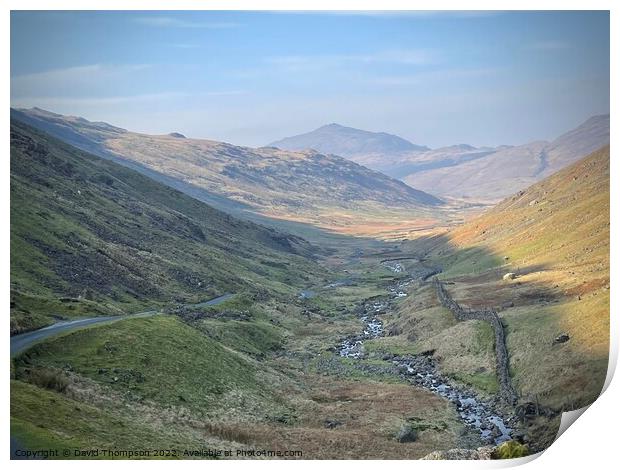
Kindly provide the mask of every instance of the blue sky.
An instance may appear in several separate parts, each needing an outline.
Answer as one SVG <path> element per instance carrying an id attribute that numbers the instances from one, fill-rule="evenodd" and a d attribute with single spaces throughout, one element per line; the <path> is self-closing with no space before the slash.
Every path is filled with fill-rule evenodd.
<path id="1" fill-rule="evenodd" d="M 431 12 L 379 13 L 155 12 L 11 12 L 11 105 L 17 107 L 37 106 L 57 112 L 106 121 L 132 130 L 151 133 L 181 132 L 187 135 L 257 146 L 333 122 L 369 130 L 390 132 L 431 147 L 461 143 L 477 145 L 517 144 L 540 139 L 551 139 L 596 114 L 609 113 L 609 16 L 607 12 Z"/>

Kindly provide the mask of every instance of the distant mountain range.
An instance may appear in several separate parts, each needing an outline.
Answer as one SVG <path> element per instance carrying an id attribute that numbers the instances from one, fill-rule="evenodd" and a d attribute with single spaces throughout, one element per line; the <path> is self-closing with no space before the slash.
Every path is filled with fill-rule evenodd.
<path id="1" fill-rule="evenodd" d="M 140 134 L 100 122 L 91 122 L 79 117 L 65 116 L 33 107 L 27 110 L 11 110 L 12 118 L 44 131 L 72 145 L 129 167 L 223 210 L 239 215 L 255 213 L 274 218 L 323 226 L 349 226 L 366 218 L 371 221 L 380 213 L 401 214 L 431 220 L 442 200 L 374 170 L 365 167 L 339 156 L 323 154 L 314 150 L 290 151 L 271 147 L 255 148 L 242 147 L 215 141 L 187 138 L 181 134 L 155 135 Z"/>
<path id="2" fill-rule="evenodd" d="M 273 146 L 295 150 L 314 148 L 326 153 L 338 154 L 363 165 L 404 181 L 413 187 L 443 197 L 461 198 L 495 202 L 530 185 L 609 143 L 609 115 L 593 116 L 578 127 L 564 134 L 551 142 L 542 141 L 516 146 L 483 147 L 479 148 L 466 144 L 461 144 L 435 149 L 430 149 L 389 134 L 368 132 L 332 124 L 308 133 L 274 142 Z"/>

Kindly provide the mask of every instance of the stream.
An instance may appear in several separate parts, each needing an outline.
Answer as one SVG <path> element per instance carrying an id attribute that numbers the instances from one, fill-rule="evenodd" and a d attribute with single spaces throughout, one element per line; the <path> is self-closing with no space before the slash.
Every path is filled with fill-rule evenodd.
<path id="1" fill-rule="evenodd" d="M 456 385 L 437 372 L 434 361 L 430 355 L 421 355 L 412 356 L 392 356 L 388 358 L 396 368 L 399 375 L 414 385 L 428 390 L 450 401 L 455 407 L 465 425 L 478 431 L 484 442 L 498 444 L 511 439 L 513 430 L 508 426 L 509 419 L 504 419 L 494 408 L 492 401 L 482 399 L 472 391 Z M 408 296 L 404 290 L 406 286 L 413 282 L 412 278 L 395 282 L 388 288 L 389 296 L 387 300 L 373 300 L 366 303 L 362 313 L 358 314 L 363 325 L 363 330 L 361 334 L 345 338 L 339 345 L 338 350 L 340 356 L 355 359 L 362 359 L 364 355 L 363 345 L 366 340 L 381 337 L 384 333 L 383 323 L 379 316 L 388 312 L 391 307 L 391 303 L 398 298 Z M 399 263 L 383 265 L 395 273 L 403 273 L 406 269 Z"/>

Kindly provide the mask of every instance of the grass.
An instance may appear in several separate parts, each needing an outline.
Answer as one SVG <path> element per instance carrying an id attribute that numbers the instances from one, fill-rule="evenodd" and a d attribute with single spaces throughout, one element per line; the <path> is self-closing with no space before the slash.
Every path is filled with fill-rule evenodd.
<path id="1" fill-rule="evenodd" d="M 233 390 L 256 400 L 261 399 L 261 387 L 255 376 L 260 372 L 240 356 L 173 317 L 158 316 L 150 318 L 125 320 L 117 323 L 78 331 L 36 346 L 17 361 L 16 377 L 20 379 L 20 371 L 35 366 L 67 369 L 103 385 L 115 392 L 121 392 L 138 401 L 152 401 L 164 406 L 181 405 L 202 414 L 215 408 L 225 395 Z"/>
<path id="2" fill-rule="evenodd" d="M 596 399 L 604 382 L 608 362 L 609 338 L 609 147 L 606 147 L 520 193 L 505 200 L 493 209 L 446 234 L 410 242 L 412 249 L 425 247 L 432 261 L 445 265 L 441 277 L 454 283 L 447 287 L 459 303 L 470 308 L 494 307 L 499 309 L 505 325 L 513 381 L 523 400 L 538 400 L 542 405 L 570 409 L 584 406 Z M 554 337 L 566 332 L 571 339 L 565 344 L 553 344 Z M 484 376 L 472 380 L 470 371 L 459 371 L 463 380 L 485 381 Z M 502 281 L 502 275 L 510 271 L 519 275 L 514 281 Z M 443 341 L 457 343 L 458 335 L 446 333 Z"/>
<path id="3" fill-rule="evenodd" d="M 66 319 L 95 316 L 115 315 L 123 313 L 116 305 L 101 303 L 81 298 L 56 298 L 43 295 L 29 295 L 21 292 L 11 291 L 11 333 L 15 334 L 49 325 L 56 319 Z M 140 305 L 134 307 L 139 309 Z"/>
<path id="4" fill-rule="evenodd" d="M 263 356 L 267 353 L 281 349 L 283 345 L 284 338 L 281 329 L 262 321 L 251 321 L 253 322 L 231 320 L 227 321 L 209 320 L 204 320 L 198 325 L 198 329 L 202 331 L 211 338 L 219 342 L 223 345 L 241 352 L 255 356 Z"/>
<path id="5" fill-rule="evenodd" d="M 451 378 L 466 384 L 489 395 L 495 395 L 499 390 L 499 386 L 495 372 L 481 372 L 469 374 L 465 373 L 455 373 L 449 374 Z"/>
<path id="6" fill-rule="evenodd" d="M 228 292 L 263 292 L 273 296 L 288 297 L 325 276 L 326 271 L 310 258 L 316 249 L 304 240 L 261 226 L 235 219 L 167 186 L 156 182 L 132 170 L 77 150 L 25 125 L 13 122 L 11 129 L 11 288 L 18 300 L 11 310 L 14 333 L 48 324 L 58 316 L 71 317 L 85 313 L 98 315 L 113 311 L 133 312 L 175 303 L 193 303 Z M 64 297 L 84 300 L 81 311 L 34 300 L 43 298 L 52 303 Z"/>
<path id="7" fill-rule="evenodd" d="M 194 446 L 200 449 L 201 441 L 190 433 L 179 436 L 164 427 L 149 425 L 144 418 L 138 418 L 133 413 L 117 409 L 103 408 L 69 398 L 65 395 L 46 390 L 18 381 L 11 381 L 11 435 L 18 438 L 19 445 L 29 449 L 69 449 L 72 454 L 67 457 L 75 459 L 74 449 L 153 449 L 184 448 Z M 61 453 L 59 458 L 67 458 Z"/>

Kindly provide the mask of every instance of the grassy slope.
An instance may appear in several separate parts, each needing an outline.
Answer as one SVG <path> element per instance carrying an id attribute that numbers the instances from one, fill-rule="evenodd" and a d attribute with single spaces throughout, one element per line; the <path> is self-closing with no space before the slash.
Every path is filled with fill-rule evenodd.
<path id="1" fill-rule="evenodd" d="M 163 316 L 144 319 L 134 319 L 100 327 L 87 329 L 39 344 L 16 362 L 16 377 L 27 380 L 29 373 L 22 371 L 22 366 L 28 369 L 32 363 L 39 367 L 44 367 L 69 370 L 102 385 L 107 385 L 114 392 L 125 395 L 138 402 L 149 401 L 164 406 L 184 406 L 199 414 L 211 414 L 233 392 L 240 395 L 234 399 L 245 400 L 249 408 L 252 401 L 260 402 L 261 388 L 256 376 L 261 370 L 244 358 L 174 317 Z"/>
<path id="2" fill-rule="evenodd" d="M 272 420 L 288 415 L 287 404 L 277 389 L 280 378 L 269 369 L 211 339 L 174 317 L 161 316 L 145 319 L 128 320 L 111 325 L 78 331 L 38 345 L 14 362 L 14 379 L 11 384 L 11 423 L 14 434 L 27 445 L 50 445 L 54 447 L 115 448 L 187 448 L 221 444 L 217 429 L 207 427 L 208 422 L 247 420 Z M 68 384 L 64 389 L 41 382 L 38 378 L 45 373 L 52 374 Z"/>
<path id="3" fill-rule="evenodd" d="M 502 309 L 508 332 L 507 338 L 514 381 L 524 399 L 532 399 L 536 396 L 544 403 L 554 406 L 582 406 L 594 400 L 600 391 L 606 374 L 609 340 L 609 146 L 504 201 L 483 215 L 444 236 L 414 242 L 414 248 L 429 250 L 431 258 L 445 267 L 442 278 L 456 282 L 448 290 L 464 305 L 473 307 L 490 306 Z M 553 345 L 553 338 L 566 331 L 572 338 L 566 344 Z M 502 275 L 512 271 L 519 275 L 515 281 L 503 281 Z"/>
<path id="4" fill-rule="evenodd" d="M 142 172 L 147 172 L 156 179 L 161 178 L 198 198 L 219 203 L 227 210 L 240 207 L 281 220 L 305 223 L 358 235 L 383 230 L 387 226 L 407 224 L 428 227 L 447 216 L 436 207 L 442 202 L 430 195 L 414 189 L 401 182 L 337 156 L 320 154 L 312 151 L 294 152 L 267 147 L 256 149 L 236 146 L 220 142 L 133 133 L 102 123 L 93 123 L 82 119 L 35 110 L 12 110 L 12 115 L 79 147 L 132 166 Z"/>
<path id="5" fill-rule="evenodd" d="M 165 316 L 129 320 L 111 325 L 74 332 L 37 346 L 15 361 L 11 398 L 12 435 L 31 448 L 47 447 L 58 448 L 205 448 L 236 449 L 240 448 L 303 449 L 305 458 L 418 458 L 433 450 L 458 446 L 464 430 L 451 406 L 431 393 L 352 368 L 341 371 L 346 365 L 316 373 L 312 362 L 343 335 L 343 322 L 328 321 L 319 314 L 302 317 L 296 304 L 267 308 L 249 304 L 241 296 L 209 310 L 221 313 L 233 311 L 248 312 L 253 321 L 200 319 L 194 328 L 173 317 Z M 417 442 L 404 445 L 393 439 L 404 420 L 418 420 L 423 426 Z M 68 381 L 66 388 L 59 391 L 55 381 L 41 381 L 40 377 L 50 374 Z M 267 355 L 280 341 L 286 349 L 285 354 Z M 348 293 L 334 296 L 334 305 L 349 301 Z M 325 424 L 329 419 L 344 423 L 335 429 L 326 429 Z M 359 330 L 359 321 L 351 321 L 351 331 Z M 277 320 L 276 325 L 262 320 L 268 315 Z M 360 286 L 360 294 L 366 295 L 367 286 Z"/>
<path id="6" fill-rule="evenodd" d="M 304 285 L 321 270 L 304 256 L 310 256 L 311 248 L 305 241 L 250 223 L 237 220 L 179 192 L 149 179 L 134 171 L 82 152 L 15 121 L 11 128 L 11 250 L 12 332 L 40 326 L 51 321 L 51 315 L 66 317 L 134 311 L 173 302 L 197 302 L 225 292 L 256 292 L 259 288 L 283 295 L 294 293 L 295 286 Z"/>

